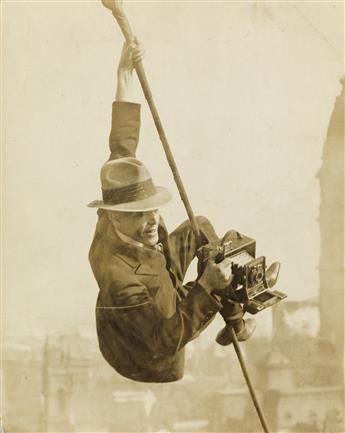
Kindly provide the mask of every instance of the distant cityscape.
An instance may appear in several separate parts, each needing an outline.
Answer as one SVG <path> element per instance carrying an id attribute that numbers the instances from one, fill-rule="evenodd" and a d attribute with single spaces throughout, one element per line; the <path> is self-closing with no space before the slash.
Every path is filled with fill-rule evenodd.
<path id="1" fill-rule="evenodd" d="M 5 432 L 211 432 L 257 432 L 262 431 L 249 394 L 235 358 L 231 361 L 228 350 L 219 350 L 215 342 L 205 349 L 194 344 L 188 352 L 187 367 L 184 379 L 173 384 L 141 384 L 124 379 L 108 367 L 98 352 L 97 342 L 77 332 L 50 336 L 44 340 L 34 339 L 28 344 L 7 346 L 3 364 L 5 381 L 4 388 L 3 428 Z M 319 335 L 313 336 L 314 330 L 292 329 L 287 323 L 297 314 L 310 319 L 310 323 L 318 324 L 319 305 L 314 301 L 299 303 L 286 301 L 272 309 L 274 334 L 268 336 L 254 338 L 243 346 L 246 359 L 268 422 L 273 432 L 322 432 L 327 433 L 344 432 L 344 397 L 342 355 L 337 345 Z"/>

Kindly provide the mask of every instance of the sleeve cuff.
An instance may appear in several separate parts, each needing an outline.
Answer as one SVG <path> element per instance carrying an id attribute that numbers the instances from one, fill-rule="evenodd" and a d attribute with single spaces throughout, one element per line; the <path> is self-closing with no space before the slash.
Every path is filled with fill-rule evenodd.
<path id="1" fill-rule="evenodd" d="M 141 104 L 130 102 L 118 101 L 114 101 L 112 107 L 112 121 L 113 127 L 119 125 L 117 126 L 127 125 L 129 119 L 136 122 L 140 122 L 140 118 Z"/>
<path id="2" fill-rule="evenodd" d="M 213 307 L 216 309 L 215 313 L 222 309 L 222 305 L 220 301 L 217 299 L 219 298 L 211 294 L 201 285 L 196 281 L 192 290 L 198 290 L 201 294 L 201 296 L 211 304 L 209 305 Z"/>
<path id="3" fill-rule="evenodd" d="M 138 107 L 135 109 L 140 109 L 141 105 L 140 103 L 136 103 L 127 101 L 114 101 L 113 103 L 113 107 L 121 106 L 121 108 L 126 108 L 124 107 L 128 106 L 128 109 L 134 109 L 134 107 Z"/>

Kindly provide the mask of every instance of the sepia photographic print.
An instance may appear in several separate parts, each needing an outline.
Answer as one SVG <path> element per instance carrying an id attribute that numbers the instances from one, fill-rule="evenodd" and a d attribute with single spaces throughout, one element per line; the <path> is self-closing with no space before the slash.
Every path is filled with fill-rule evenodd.
<path id="1" fill-rule="evenodd" d="M 2 0 L 1 5 L 1 169 L 1 433 L 37 432 L 122 433 L 344 433 L 344 3 L 340 1 L 238 1 Z"/>

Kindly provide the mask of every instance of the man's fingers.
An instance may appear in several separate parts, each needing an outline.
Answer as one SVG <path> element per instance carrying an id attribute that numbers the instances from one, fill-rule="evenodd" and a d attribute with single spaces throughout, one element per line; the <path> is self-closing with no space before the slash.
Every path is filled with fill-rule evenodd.
<path id="1" fill-rule="evenodd" d="M 123 54 L 128 56 L 129 59 L 135 63 L 138 62 L 142 61 L 145 56 L 145 51 L 142 47 L 137 39 L 137 38 L 132 42 L 125 42 L 123 46 Z"/>
<path id="2" fill-rule="evenodd" d="M 141 48 L 141 43 L 135 35 L 134 38 L 129 44 L 131 47 L 135 49 L 136 48 Z"/>
<path id="3" fill-rule="evenodd" d="M 214 289 L 218 289 L 222 290 L 229 286 L 233 278 L 232 273 L 232 264 L 230 260 L 226 260 L 220 263 L 215 263 L 213 259 L 209 259 L 202 275 L 200 282 L 202 279 L 202 286 L 204 283 L 206 287 L 211 287 Z"/>
<path id="4" fill-rule="evenodd" d="M 129 42 L 124 42 L 122 50 L 122 54 L 125 55 L 130 55 L 132 51 L 131 44 L 127 43 Z"/>
<path id="5" fill-rule="evenodd" d="M 224 272 L 228 272 L 231 271 L 232 267 L 232 263 L 230 262 L 226 263 L 221 263 L 220 266 L 220 270 L 221 268 Z"/>
<path id="6" fill-rule="evenodd" d="M 135 41 L 130 43 L 126 41 L 123 45 L 121 59 L 120 63 L 122 67 L 122 68 L 126 68 L 132 70 L 135 63 L 142 61 L 145 56 L 145 51 L 140 45 L 136 45 Z"/>
<path id="7" fill-rule="evenodd" d="M 226 257 L 222 262 L 222 263 L 227 264 L 228 264 L 232 265 L 233 261 L 231 257 Z"/>
<path id="8" fill-rule="evenodd" d="M 134 62 L 137 62 L 142 61 L 145 56 L 145 50 L 141 49 L 134 49 L 132 53 L 132 58 Z"/>

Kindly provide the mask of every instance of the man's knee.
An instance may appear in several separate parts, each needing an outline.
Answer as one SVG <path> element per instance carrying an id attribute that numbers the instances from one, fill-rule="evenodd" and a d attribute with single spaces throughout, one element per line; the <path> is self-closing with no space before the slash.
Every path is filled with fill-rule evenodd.
<path id="1" fill-rule="evenodd" d="M 211 223 L 206 217 L 202 216 L 195 216 L 196 223 L 201 233 L 204 243 L 206 243 L 217 240 L 219 239 Z M 190 220 L 186 220 L 170 234 L 171 238 L 173 238 L 176 236 L 188 236 L 193 234 L 192 224 L 191 224 Z"/>
<path id="2" fill-rule="evenodd" d="M 207 242 L 211 242 L 219 239 L 211 222 L 206 217 L 202 216 L 196 216 L 196 220 L 201 232 L 203 236 Z"/>
<path id="3" fill-rule="evenodd" d="M 207 224 L 212 225 L 210 221 L 205 216 L 200 215 L 196 216 L 197 223 L 200 225 L 205 224 Z"/>

